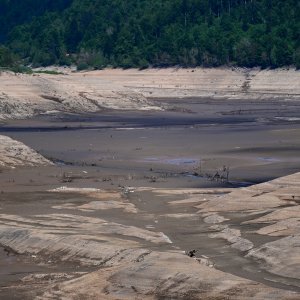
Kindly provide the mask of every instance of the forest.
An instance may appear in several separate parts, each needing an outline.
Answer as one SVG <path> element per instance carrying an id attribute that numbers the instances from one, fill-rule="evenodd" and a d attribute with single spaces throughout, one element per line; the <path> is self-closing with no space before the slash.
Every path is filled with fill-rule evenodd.
<path id="1" fill-rule="evenodd" d="M 107 66 L 127 68 L 136 67 L 140 68 L 173 66 L 177 65 L 185 67 L 192 66 L 216 67 L 224 65 L 231 66 L 271 68 L 286 66 L 295 66 L 300 69 L 300 0 L 294 0 L 38 0 L 0 0 L 0 66 L 11 66 L 18 63 L 35 67 L 53 65 L 67 65 L 76 64 L 79 69 L 99 69 Z"/>

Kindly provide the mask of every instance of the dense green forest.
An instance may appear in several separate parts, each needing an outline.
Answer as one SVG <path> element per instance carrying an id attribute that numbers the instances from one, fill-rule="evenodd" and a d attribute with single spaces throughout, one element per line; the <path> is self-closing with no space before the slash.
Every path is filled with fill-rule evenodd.
<path id="1" fill-rule="evenodd" d="M 88 67 L 101 68 L 108 65 L 116 67 L 137 67 L 178 65 L 187 66 L 213 66 L 226 65 L 252 67 L 278 67 L 292 65 L 300 66 L 300 0 L 294 0 L 38 0 L 0 0 L 0 44 L 0 65 L 12 65 L 18 56 L 26 65 L 41 66 L 56 64 L 68 65 L 75 62 L 81 70 Z"/>

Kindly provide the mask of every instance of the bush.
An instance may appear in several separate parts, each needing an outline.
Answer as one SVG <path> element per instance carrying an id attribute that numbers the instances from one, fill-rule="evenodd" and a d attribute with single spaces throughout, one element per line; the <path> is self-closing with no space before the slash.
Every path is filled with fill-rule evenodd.
<path id="1" fill-rule="evenodd" d="M 54 71 L 56 70 L 40 70 L 38 71 L 34 71 L 34 73 L 42 74 L 55 75 L 62 75 L 65 73 Z"/>
<path id="2" fill-rule="evenodd" d="M 12 67 L 15 63 L 16 59 L 9 49 L 3 46 L 0 46 L 0 67 Z"/>
<path id="3" fill-rule="evenodd" d="M 298 48 L 295 52 L 294 58 L 294 62 L 297 70 L 299 70 L 300 68 L 300 48 Z"/>
<path id="4" fill-rule="evenodd" d="M 89 65 L 85 62 L 80 62 L 77 66 L 77 71 L 81 71 L 89 69 Z"/>
<path id="5" fill-rule="evenodd" d="M 22 65 L 17 65 L 12 67 L 9 69 L 15 73 L 31 74 L 33 73 L 32 69 L 29 67 Z"/>

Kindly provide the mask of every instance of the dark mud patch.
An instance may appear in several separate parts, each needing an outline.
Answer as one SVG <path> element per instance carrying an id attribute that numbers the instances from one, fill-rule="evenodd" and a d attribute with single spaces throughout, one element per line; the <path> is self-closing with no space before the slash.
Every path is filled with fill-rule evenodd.
<path id="1" fill-rule="evenodd" d="M 43 273 L 52 271 L 48 267 L 40 266 L 34 261 L 34 257 L 24 255 L 20 255 L 13 250 L 6 247 L 0 247 L 0 289 L 5 287 L 9 284 L 18 281 L 25 276 L 31 274 Z"/>

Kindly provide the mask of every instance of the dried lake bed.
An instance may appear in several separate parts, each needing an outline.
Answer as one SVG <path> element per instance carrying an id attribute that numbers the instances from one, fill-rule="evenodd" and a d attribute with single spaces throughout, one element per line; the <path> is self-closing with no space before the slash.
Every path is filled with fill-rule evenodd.
<path id="1" fill-rule="evenodd" d="M 0 134 L 24 143 L 55 164 L 35 167 L 3 168 L 0 174 L 0 243 L 3 249 L 1 256 L 1 294 L 4 299 L 207 299 L 300 299 L 299 219 L 300 177 L 297 173 L 300 169 L 300 135 L 300 103 L 292 100 L 225 100 L 188 98 L 184 99 L 161 99 L 151 100 L 173 109 L 149 112 L 107 110 L 101 113 L 42 115 L 30 120 L 6 121 L 0 128 Z M 223 171 L 224 167 L 228 168 L 228 179 L 218 180 L 214 175 Z M 191 258 L 184 253 L 196 249 L 196 256 Z"/>

